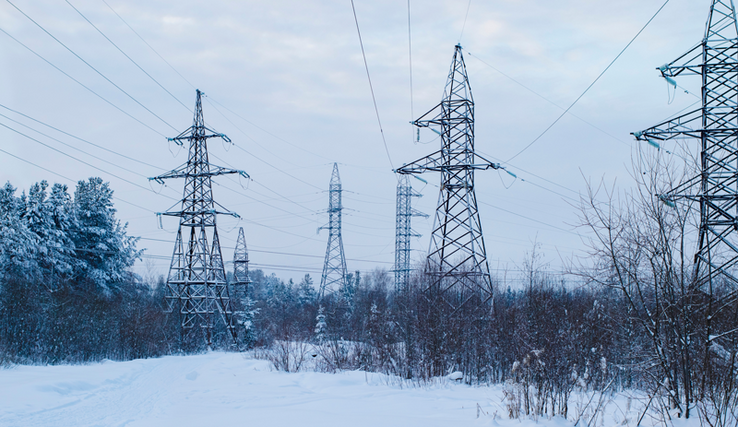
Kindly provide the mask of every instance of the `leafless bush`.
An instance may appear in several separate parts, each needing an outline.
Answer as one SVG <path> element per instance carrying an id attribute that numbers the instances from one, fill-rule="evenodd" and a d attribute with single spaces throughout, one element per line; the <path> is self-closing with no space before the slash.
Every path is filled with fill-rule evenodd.
<path id="1" fill-rule="evenodd" d="M 271 362 L 277 370 L 288 372 L 299 372 L 303 367 L 308 356 L 309 344 L 305 342 L 297 341 L 276 340 L 268 347 L 258 349 L 254 351 L 254 356 L 258 359 L 267 360 Z"/>
<path id="2" fill-rule="evenodd" d="M 508 413 L 508 417 L 511 419 L 520 419 L 521 414 L 523 395 L 523 385 L 511 379 L 506 381 L 503 390 L 504 403 Z"/>
<path id="3" fill-rule="evenodd" d="M 318 355 L 319 359 L 316 365 L 316 369 L 323 372 L 337 372 L 343 370 L 359 369 L 359 352 L 357 343 L 352 342 L 339 339 L 332 339 L 325 342 L 317 348 Z"/>
<path id="4" fill-rule="evenodd" d="M 706 396 L 698 404 L 699 413 L 702 424 L 711 427 L 738 427 L 738 390 L 736 382 L 736 376 L 738 368 L 736 357 L 736 350 L 728 351 L 713 339 L 712 351 L 720 363 L 716 363 L 712 374 L 716 377 L 711 383 L 711 387 L 706 392 Z"/>

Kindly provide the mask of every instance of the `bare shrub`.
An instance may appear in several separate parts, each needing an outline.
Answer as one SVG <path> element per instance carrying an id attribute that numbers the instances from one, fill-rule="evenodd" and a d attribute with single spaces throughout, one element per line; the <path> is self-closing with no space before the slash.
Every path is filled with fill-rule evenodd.
<path id="1" fill-rule="evenodd" d="M 359 349 L 357 343 L 352 342 L 341 339 L 330 339 L 317 348 L 319 359 L 316 365 L 316 369 L 323 372 L 329 372 L 333 373 L 343 370 L 351 370 L 359 368 Z"/>
<path id="2" fill-rule="evenodd" d="M 309 344 L 305 342 L 297 341 L 276 340 L 268 347 L 258 349 L 254 351 L 254 356 L 258 359 L 267 360 L 271 362 L 277 370 L 287 372 L 299 372 L 303 367 L 307 358 L 309 348 Z"/>

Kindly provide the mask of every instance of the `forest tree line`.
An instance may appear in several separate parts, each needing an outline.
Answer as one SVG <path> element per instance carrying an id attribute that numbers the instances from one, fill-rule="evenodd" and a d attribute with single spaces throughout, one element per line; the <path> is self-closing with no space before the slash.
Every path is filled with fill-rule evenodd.
<path id="1" fill-rule="evenodd" d="M 690 417 L 697 408 L 716 419 L 734 416 L 738 402 L 736 392 L 738 300 L 734 283 L 718 279 L 708 288 L 692 279 L 692 260 L 685 240 L 691 223 L 688 211 L 673 208 L 659 200 L 661 176 L 642 176 L 638 191 L 620 196 L 596 186 L 582 199 L 581 224 L 594 232 L 586 262 L 571 265 L 568 273 L 580 276 L 575 285 L 550 272 L 534 252 L 523 264 L 524 284 L 513 287 L 494 277 L 492 298 L 463 289 L 469 302 L 457 310 L 440 310 L 429 290 L 434 277 L 418 270 L 405 289 L 395 289 L 392 273 L 381 269 L 350 274 L 343 286 L 319 298 L 314 280 L 308 273 L 298 283 L 251 270 L 247 293 L 231 292 L 239 326 L 239 347 L 273 361 L 277 369 L 299 370 L 305 358 L 319 356 L 318 368 L 327 371 L 354 369 L 385 373 L 410 381 L 429 381 L 458 370 L 468 384 L 504 384 L 510 416 L 525 414 L 567 415 L 571 393 L 583 390 L 606 392 L 625 389 L 643 390 L 668 416 Z M 178 319 L 164 311 L 164 277 L 150 283 L 130 271 L 141 252 L 116 217 L 111 188 L 98 177 L 79 182 L 73 194 L 64 185 L 42 182 L 19 194 L 8 182 L 0 191 L 0 363 L 77 363 L 106 359 L 119 360 L 185 353 L 178 343 Z M 223 349 L 231 350 L 235 347 L 221 340 Z"/>

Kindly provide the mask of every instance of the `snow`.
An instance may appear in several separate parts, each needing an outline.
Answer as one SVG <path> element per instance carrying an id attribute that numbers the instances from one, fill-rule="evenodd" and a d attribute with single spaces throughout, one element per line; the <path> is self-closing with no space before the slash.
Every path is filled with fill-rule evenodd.
<path id="1" fill-rule="evenodd" d="M 171 356 L 163 358 L 69 366 L 16 366 L 0 371 L 0 426 L 197 426 L 204 425 L 301 426 L 340 427 L 415 426 L 535 426 L 554 427 L 573 426 L 563 418 L 508 420 L 503 404 L 501 387 L 472 387 L 442 378 L 429 385 L 409 387 L 396 378 L 356 371 L 333 374 L 310 372 L 288 373 L 274 371 L 269 362 L 234 353 L 213 352 L 194 356 Z M 605 425 L 619 424 L 623 418 L 609 417 Z"/>
<path id="2" fill-rule="evenodd" d="M 450 380 L 457 381 L 459 381 L 463 379 L 463 373 L 459 371 L 455 371 L 455 372 L 450 373 L 446 378 Z"/>

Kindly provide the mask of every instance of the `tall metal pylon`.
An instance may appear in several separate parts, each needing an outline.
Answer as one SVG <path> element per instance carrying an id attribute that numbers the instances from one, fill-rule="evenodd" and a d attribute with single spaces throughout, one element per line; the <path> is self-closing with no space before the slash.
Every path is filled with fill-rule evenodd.
<path id="1" fill-rule="evenodd" d="M 442 101 L 435 107 L 411 123 L 420 128 L 430 128 L 441 136 L 441 149 L 412 163 L 406 164 L 396 171 L 401 174 L 418 174 L 426 172 L 440 172 L 440 190 L 428 256 L 426 269 L 432 279 L 427 291 L 443 296 L 443 300 L 454 309 L 460 308 L 466 301 L 465 291 L 482 292 L 488 300 L 492 295 L 491 281 L 474 186 L 474 174 L 475 170 L 499 169 L 501 165 L 488 161 L 474 152 L 474 104 L 460 44 L 456 46 Z"/>
<path id="2" fill-rule="evenodd" d="M 397 193 L 396 200 L 396 232 L 394 272 L 395 276 L 395 289 L 399 291 L 405 289 L 408 283 L 411 270 L 410 266 L 411 240 L 412 237 L 420 237 L 420 235 L 412 230 L 411 221 L 412 216 L 428 218 L 428 215 L 412 208 L 412 197 L 423 197 L 420 193 L 414 191 L 410 183 L 408 175 L 398 175 Z"/>
<path id="3" fill-rule="evenodd" d="M 176 137 L 168 139 L 179 145 L 189 142 L 189 152 L 187 162 L 175 170 L 151 179 L 161 183 L 166 179 L 185 178 L 185 183 L 180 210 L 163 212 L 159 215 L 180 217 L 179 225 L 168 276 L 166 294 L 167 312 L 178 311 L 183 339 L 187 339 L 190 343 L 197 344 L 198 337 L 190 335 L 196 327 L 201 328 L 208 346 L 212 346 L 213 330 L 216 321 L 214 314 L 217 309 L 227 331 L 235 338 L 236 334 L 232 317 L 232 312 L 216 222 L 217 214 L 223 214 L 238 217 L 238 215 L 225 209 L 213 200 L 211 177 L 227 174 L 239 174 L 248 178 L 246 172 L 211 165 L 208 158 L 207 139 L 218 137 L 230 142 L 229 138 L 206 127 L 204 123 L 201 99 L 202 93 L 197 90 L 193 125 Z"/>
<path id="4" fill-rule="evenodd" d="M 324 265 L 319 292 L 320 299 L 325 295 L 326 289 L 331 290 L 335 290 L 336 285 L 339 289 L 346 285 L 347 271 L 342 239 L 342 188 L 337 163 L 334 163 L 329 190 L 329 206 L 328 210 L 329 218 L 328 226 L 321 227 L 317 230 L 325 229 L 329 230 L 329 234 Z"/>
<path id="5" fill-rule="evenodd" d="M 685 138 L 693 138 L 701 142 L 699 174 L 660 197 L 667 202 L 682 200 L 699 203 L 700 215 L 697 248 L 694 260 L 694 276 L 697 286 L 710 285 L 716 278 L 721 277 L 738 284 L 735 269 L 738 259 L 738 219 L 736 215 L 738 208 L 738 76 L 738 31 L 735 8 L 732 0 L 712 0 L 703 41 L 674 61 L 659 68 L 663 77 L 675 85 L 674 77 L 688 75 L 698 75 L 702 81 L 701 106 L 695 110 L 642 131 L 633 133 L 637 140 L 654 142 Z"/>
<path id="6" fill-rule="evenodd" d="M 243 287 L 245 293 L 245 289 L 251 282 L 249 275 L 249 269 L 248 265 L 249 261 L 248 251 L 245 238 L 243 227 L 240 227 L 233 257 L 234 270 L 233 279 L 233 285 Z"/>

